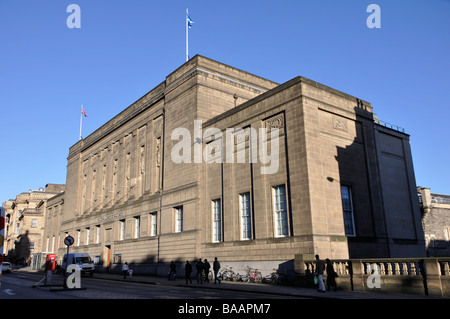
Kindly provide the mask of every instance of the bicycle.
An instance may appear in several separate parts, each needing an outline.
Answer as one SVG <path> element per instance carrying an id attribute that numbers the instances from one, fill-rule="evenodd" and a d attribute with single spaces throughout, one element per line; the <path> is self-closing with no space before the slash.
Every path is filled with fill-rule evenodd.
<path id="1" fill-rule="evenodd" d="M 263 283 L 267 283 L 269 284 L 278 282 L 277 281 L 277 274 L 276 272 L 272 272 L 272 273 L 264 277 L 263 278 Z"/>
<path id="2" fill-rule="evenodd" d="M 258 269 L 255 269 L 253 273 L 250 267 L 248 267 L 248 271 L 247 282 L 257 282 L 261 283 L 262 281 L 262 277 L 261 272 L 258 271 Z"/>
<path id="3" fill-rule="evenodd" d="M 218 277 L 222 280 L 229 281 L 237 281 L 238 279 L 236 275 L 232 269 L 232 267 L 228 268 L 230 269 L 226 269 L 219 273 Z"/>
<path id="4" fill-rule="evenodd" d="M 263 280 L 264 283 L 277 284 L 283 285 L 287 284 L 288 280 L 287 272 L 286 270 L 272 269 L 275 271 L 271 273 L 271 274 L 264 277 Z"/>
<path id="5" fill-rule="evenodd" d="M 242 282 L 247 282 L 248 280 L 248 273 L 245 275 L 241 275 L 238 273 L 236 273 L 235 276 L 234 281 L 237 282 L 241 281 Z"/>

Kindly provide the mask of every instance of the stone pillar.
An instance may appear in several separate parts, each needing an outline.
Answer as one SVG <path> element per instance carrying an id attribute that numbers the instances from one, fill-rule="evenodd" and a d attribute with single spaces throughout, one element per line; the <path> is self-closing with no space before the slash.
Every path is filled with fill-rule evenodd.
<path id="1" fill-rule="evenodd" d="M 314 257 L 313 254 L 296 254 L 294 260 L 295 283 L 295 285 L 297 285 L 303 287 L 307 287 L 313 285 L 313 276 L 310 274 L 306 274 L 305 269 L 305 261 L 314 261 Z"/>
<path id="2" fill-rule="evenodd" d="M 350 259 L 351 266 L 350 271 L 349 269 L 351 280 L 351 286 L 353 291 L 364 291 L 365 289 L 364 274 L 364 266 L 361 260 L 357 259 L 352 259 L 351 261 Z"/>
<path id="3" fill-rule="evenodd" d="M 426 286 L 425 288 L 427 295 L 432 296 L 443 296 L 442 291 L 442 287 L 440 270 L 440 266 L 436 258 L 424 258 L 425 270 L 425 278 L 424 282 Z"/>

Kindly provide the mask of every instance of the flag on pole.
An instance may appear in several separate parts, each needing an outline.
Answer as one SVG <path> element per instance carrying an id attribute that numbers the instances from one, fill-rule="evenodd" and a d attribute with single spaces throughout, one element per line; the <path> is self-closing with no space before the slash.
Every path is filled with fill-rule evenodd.
<path id="1" fill-rule="evenodd" d="M 193 26 L 194 22 L 194 20 L 193 22 L 189 15 L 187 11 L 186 16 L 187 14 L 187 23 L 189 28 L 191 28 Z"/>
<path id="2" fill-rule="evenodd" d="M 189 51 L 188 46 L 189 48 L 188 42 L 189 44 L 188 35 L 188 31 L 192 26 L 194 22 L 192 20 L 189 15 L 188 10 L 187 8 L 186 11 L 186 61 L 190 60 L 189 59 Z"/>
<path id="3" fill-rule="evenodd" d="M 80 123 L 80 131 L 79 140 L 83 139 L 82 138 L 82 122 L 83 114 L 86 118 L 87 116 L 87 115 L 83 108 L 83 105 L 81 105 Z"/>

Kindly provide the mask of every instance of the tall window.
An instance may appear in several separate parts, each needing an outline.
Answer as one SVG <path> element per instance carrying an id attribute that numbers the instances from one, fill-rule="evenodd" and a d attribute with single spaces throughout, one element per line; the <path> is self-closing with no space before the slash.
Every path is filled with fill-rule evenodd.
<path id="1" fill-rule="evenodd" d="M 100 243 L 100 225 L 97 225 L 96 228 L 97 232 L 96 233 L 96 242 L 97 244 Z"/>
<path id="2" fill-rule="evenodd" d="M 273 187 L 274 207 L 275 231 L 275 237 L 285 237 L 289 236 L 288 227 L 288 218 L 286 200 L 286 192 L 285 185 L 281 185 Z"/>
<path id="3" fill-rule="evenodd" d="M 150 236 L 156 236 L 157 234 L 157 213 L 155 212 L 151 213 L 150 214 L 150 221 L 151 225 L 150 230 Z"/>
<path id="4" fill-rule="evenodd" d="M 183 230 L 183 208 L 182 206 L 180 207 L 175 208 L 175 217 L 176 221 L 175 228 L 175 232 L 182 232 Z"/>
<path id="5" fill-rule="evenodd" d="M 213 230 L 213 242 L 221 242 L 222 238 L 222 233 L 221 208 L 221 199 L 217 199 L 212 201 L 212 210 Z"/>
<path id="6" fill-rule="evenodd" d="M 246 193 L 240 194 L 240 216 L 241 224 L 240 222 L 241 230 L 241 240 L 248 240 L 252 239 L 252 234 L 250 204 L 250 193 L 248 192 Z"/>
<path id="7" fill-rule="evenodd" d="M 134 237 L 135 238 L 139 238 L 140 232 L 140 216 L 135 216 L 137 217 L 134 217 L 135 222 Z"/>
<path id="8" fill-rule="evenodd" d="M 444 237 L 446 241 L 449 241 L 450 239 L 450 227 L 448 226 L 444 226 Z"/>
<path id="9" fill-rule="evenodd" d="M 351 189 L 349 186 L 341 185 L 341 193 L 343 210 L 344 220 L 345 234 L 348 236 L 355 236 L 354 216 L 353 212 L 352 195 Z"/>
<path id="10" fill-rule="evenodd" d="M 85 244 L 88 245 L 89 245 L 90 237 L 90 228 L 86 228 L 86 239 Z"/>
<path id="11" fill-rule="evenodd" d="M 119 240 L 124 240 L 125 228 L 125 220 L 120 220 L 120 233 Z"/>
<path id="12" fill-rule="evenodd" d="M 81 235 L 81 231 L 79 228 L 77 231 L 77 244 L 75 245 L 80 246 Z"/>

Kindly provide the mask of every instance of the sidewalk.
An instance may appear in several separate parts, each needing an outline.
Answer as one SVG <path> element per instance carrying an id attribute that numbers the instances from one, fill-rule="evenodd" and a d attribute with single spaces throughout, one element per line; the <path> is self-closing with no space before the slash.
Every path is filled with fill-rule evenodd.
<path id="1" fill-rule="evenodd" d="M 415 295 L 411 294 L 380 293 L 375 291 L 371 292 L 359 292 L 343 290 L 333 291 L 328 291 L 324 293 L 317 292 L 315 288 L 305 288 L 294 286 L 274 285 L 270 284 L 222 281 L 221 284 L 214 284 L 214 281 L 209 283 L 197 284 L 196 279 L 192 278 L 192 284 L 185 285 L 185 279 L 181 278 L 174 281 L 170 281 L 166 278 L 153 276 L 142 276 L 134 275 L 124 280 L 121 274 L 94 273 L 94 278 L 100 279 L 120 281 L 126 281 L 165 286 L 174 286 L 198 289 L 220 289 L 232 291 L 237 291 L 252 292 L 262 294 L 273 294 L 287 297 L 294 297 L 332 299 L 422 299 L 442 299 L 444 298 Z"/>
<path id="2" fill-rule="evenodd" d="M 251 292 L 261 294 L 268 294 L 284 296 L 287 298 L 292 297 L 297 297 L 317 299 L 386 299 L 391 300 L 396 299 L 413 300 L 424 299 L 428 300 L 439 299 L 447 299 L 441 297 L 416 295 L 412 294 L 384 293 L 373 291 L 359 292 L 346 290 L 330 291 L 323 293 L 318 292 L 313 288 L 305 288 L 294 286 L 273 285 L 271 284 L 222 281 L 221 284 L 214 284 L 214 281 L 209 283 L 197 284 L 196 279 L 192 278 L 192 284 L 185 285 L 185 278 L 180 278 L 174 281 L 170 281 L 165 277 L 137 275 L 123 279 L 123 275 L 116 273 L 94 273 L 93 278 L 107 280 L 135 282 L 140 283 L 153 285 L 182 287 L 198 289 L 221 289 L 231 291 L 236 291 Z M 24 267 L 14 270 L 18 272 L 32 272 L 45 274 L 41 271 L 33 270 L 29 267 Z"/>

